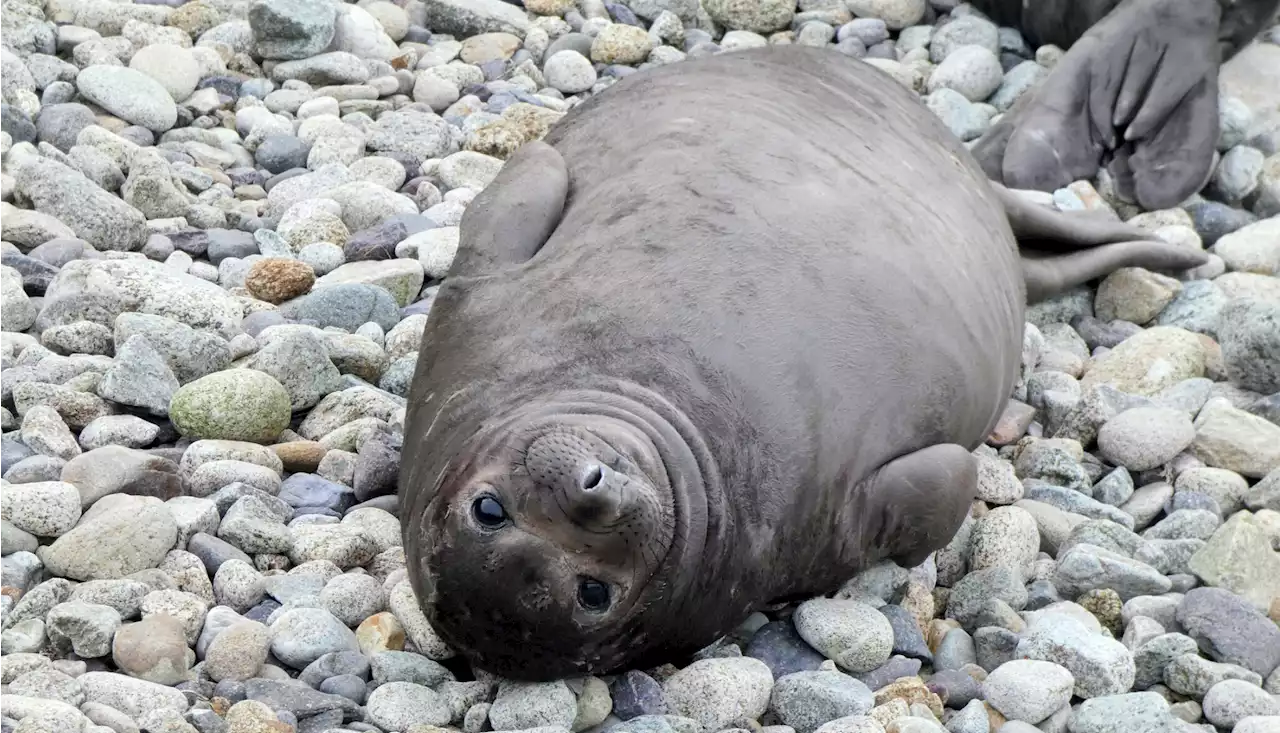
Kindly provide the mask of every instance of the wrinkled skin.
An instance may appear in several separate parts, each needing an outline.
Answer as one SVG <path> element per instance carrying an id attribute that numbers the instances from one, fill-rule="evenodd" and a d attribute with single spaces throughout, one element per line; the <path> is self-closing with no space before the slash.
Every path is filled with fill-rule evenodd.
<path id="1" fill-rule="evenodd" d="M 1051 191 L 1107 168 L 1121 196 L 1151 210 L 1173 207 L 1203 187 L 1210 175 L 1219 131 L 1217 78 L 1219 67 L 1266 27 L 1280 0 L 1224 0 L 1225 10 L 1217 0 L 1052 0 L 1027 4 L 1017 0 L 978 0 L 974 4 L 999 24 L 1019 27 L 1034 45 L 1050 43 L 1069 49 L 1045 80 L 1025 95 L 979 140 L 973 151 L 990 178 L 1015 188 Z"/>
<path id="2" fill-rule="evenodd" d="M 914 567 L 951 539 L 976 494 L 977 468 L 971 453 L 995 427 L 1019 373 L 1026 301 L 1047 297 L 1125 264 L 1178 268 L 1202 264 L 1205 254 L 1146 239 L 1141 229 L 1086 215 L 1066 216 L 988 181 L 974 159 L 912 92 L 873 67 L 828 49 L 779 46 L 683 62 L 638 73 L 573 110 L 542 141 L 524 145 L 466 210 L 457 256 L 431 310 L 408 400 L 400 489 L 408 575 L 429 622 L 442 639 L 477 666 L 508 678 L 549 679 L 675 662 L 729 632 L 751 612 L 777 601 L 832 592 L 860 570 L 883 559 Z"/>

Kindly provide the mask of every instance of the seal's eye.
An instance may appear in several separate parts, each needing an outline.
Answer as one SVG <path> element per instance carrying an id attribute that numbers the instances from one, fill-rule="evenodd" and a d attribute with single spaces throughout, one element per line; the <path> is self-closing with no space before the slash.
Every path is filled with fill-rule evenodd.
<path id="1" fill-rule="evenodd" d="M 580 581 L 578 592 L 578 600 L 583 607 L 592 611 L 601 611 L 608 607 L 610 594 L 608 586 L 594 579 L 585 578 Z"/>
<path id="2" fill-rule="evenodd" d="M 481 525 L 491 528 L 501 525 L 507 518 L 504 508 L 498 501 L 488 496 L 484 496 L 475 500 L 472 506 L 473 515 Z"/>
<path id="3" fill-rule="evenodd" d="M 602 468 L 597 464 L 591 464 L 583 474 L 582 483 L 582 489 L 589 490 L 596 488 L 602 480 L 603 476 Z"/>

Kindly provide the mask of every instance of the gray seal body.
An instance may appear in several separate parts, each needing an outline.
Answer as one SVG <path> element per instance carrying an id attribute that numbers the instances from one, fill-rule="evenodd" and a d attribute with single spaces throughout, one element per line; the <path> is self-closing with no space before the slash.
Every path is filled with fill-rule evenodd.
<path id="1" fill-rule="evenodd" d="M 512 678 L 545 679 L 667 662 L 705 646 L 769 602 L 830 592 L 864 567 L 886 558 L 911 567 L 952 538 L 977 491 L 973 451 L 994 427 L 1018 378 L 1028 287 L 1040 298 L 1124 264 L 1193 266 L 1205 258 L 1142 239 L 1132 228 L 1051 214 L 989 184 L 975 160 L 913 94 L 881 71 L 835 52 L 787 45 L 685 62 L 636 74 L 570 112 L 542 141 L 522 147 L 466 212 L 460 250 L 431 310 L 409 399 L 401 477 L 401 499 L 409 577 L 438 635 L 481 667 Z M 1049 247 L 1029 260 L 1014 231 Z"/>

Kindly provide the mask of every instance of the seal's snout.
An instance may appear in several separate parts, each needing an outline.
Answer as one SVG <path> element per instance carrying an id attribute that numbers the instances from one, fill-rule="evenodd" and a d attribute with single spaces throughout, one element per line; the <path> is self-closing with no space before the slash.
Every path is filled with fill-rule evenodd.
<path id="1" fill-rule="evenodd" d="M 539 437 L 530 444 L 526 456 L 526 467 L 535 482 L 554 493 L 562 510 L 575 522 L 591 525 L 611 525 L 621 516 L 630 481 L 629 477 L 614 467 L 620 465 L 621 456 L 601 441 L 579 433 L 556 431 Z"/>

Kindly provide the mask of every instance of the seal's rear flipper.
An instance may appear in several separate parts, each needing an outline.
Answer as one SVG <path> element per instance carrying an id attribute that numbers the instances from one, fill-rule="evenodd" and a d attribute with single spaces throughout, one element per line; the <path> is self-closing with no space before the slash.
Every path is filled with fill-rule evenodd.
<path id="1" fill-rule="evenodd" d="M 1148 238 L 1148 233 L 1142 229 L 1093 212 L 1063 212 L 1051 207 L 1035 203 L 1025 196 L 993 181 L 991 185 L 1000 200 L 1011 228 L 1021 247 L 1051 250 L 1073 250 L 1121 241 Z"/>
<path id="2" fill-rule="evenodd" d="M 525 144 L 509 157 L 497 176 L 467 207 L 460 224 L 459 250 L 448 273 L 449 277 L 477 276 L 501 267 L 524 263 L 535 254 L 548 239 L 560 220 L 568 193 L 568 172 L 564 160 L 554 148 L 542 141 L 534 141 Z"/>
<path id="3" fill-rule="evenodd" d="M 1123 267 L 1141 267 L 1151 270 L 1177 271 L 1199 266 L 1209 260 L 1205 252 L 1153 239 L 1148 232 L 1135 226 L 1091 215 L 1087 212 L 1067 213 L 1036 204 L 1001 185 L 993 183 L 1019 246 L 1028 304 L 1038 302 Z"/>
<path id="4" fill-rule="evenodd" d="M 1137 240 L 1120 242 L 1063 254 L 1021 248 L 1020 253 L 1028 304 L 1039 302 L 1124 267 L 1140 267 L 1150 270 L 1172 271 L 1189 269 L 1207 263 L 1207 253 L 1153 240 Z"/>
<path id="5" fill-rule="evenodd" d="M 862 489 L 871 500 L 867 506 L 880 515 L 871 519 L 878 522 L 875 542 L 885 555 L 901 567 L 912 568 L 924 562 L 931 553 L 947 545 L 962 524 L 972 502 L 977 496 L 977 464 L 970 452 L 955 444 L 941 444 L 928 447 L 895 459 L 879 469 Z"/>
<path id="6" fill-rule="evenodd" d="M 1114 172 L 1120 193 L 1150 210 L 1172 207 L 1199 189 L 1209 175 L 1218 132 L 1217 73 L 1220 61 L 1219 29 L 1223 12 L 1217 0 L 1121 0 L 1112 11 L 1076 41 L 1044 80 L 1025 94 L 972 149 L 988 177 L 1014 187 L 1050 191 L 1082 178 L 1091 178 L 1104 163 Z"/>

